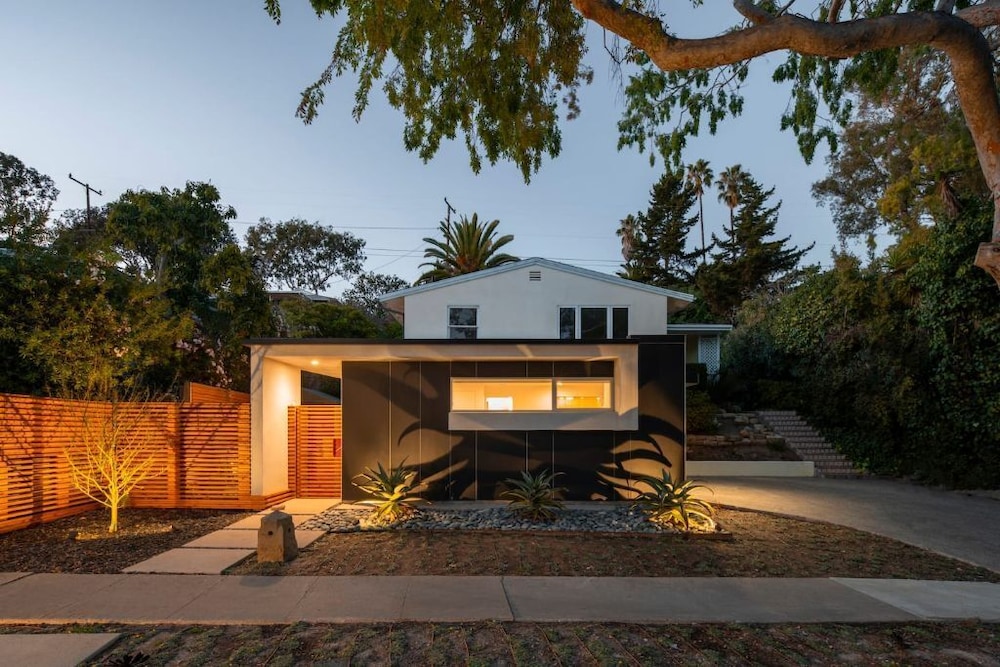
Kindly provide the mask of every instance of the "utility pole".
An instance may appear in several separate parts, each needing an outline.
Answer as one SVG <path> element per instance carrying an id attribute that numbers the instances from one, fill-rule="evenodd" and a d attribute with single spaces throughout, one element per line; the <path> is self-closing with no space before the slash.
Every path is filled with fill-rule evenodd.
<path id="1" fill-rule="evenodd" d="M 93 192 L 102 197 L 102 192 L 91 187 L 89 183 L 85 183 L 73 177 L 72 173 L 69 173 L 69 178 L 73 181 L 85 188 L 86 196 L 86 212 L 87 226 L 90 230 L 91 218 L 91 212 L 90 193 Z"/>
<path id="2" fill-rule="evenodd" d="M 452 212 L 457 212 L 455 208 L 449 203 L 446 197 L 444 197 L 444 201 L 446 205 L 446 227 L 450 233 L 451 229 L 450 216 Z"/>

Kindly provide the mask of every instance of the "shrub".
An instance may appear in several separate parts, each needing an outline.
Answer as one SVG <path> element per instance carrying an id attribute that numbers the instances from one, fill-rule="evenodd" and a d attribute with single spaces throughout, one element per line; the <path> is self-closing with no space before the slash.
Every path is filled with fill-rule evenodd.
<path id="1" fill-rule="evenodd" d="M 710 397 L 707 392 L 693 389 L 688 389 L 687 394 L 687 433 L 703 435 L 712 435 L 718 432 L 718 425 L 715 420 L 719 410 Z"/>
<path id="2" fill-rule="evenodd" d="M 407 518 L 419 512 L 413 504 L 423 500 L 410 495 L 415 487 L 413 481 L 417 472 L 401 465 L 386 471 L 379 461 L 377 472 L 366 466 L 365 472 L 354 477 L 352 484 L 376 498 L 361 503 L 375 506 L 370 520 L 373 525 L 388 525 Z M 362 482 L 353 481 L 360 478 Z"/>
<path id="3" fill-rule="evenodd" d="M 707 364 L 703 363 L 689 363 L 685 363 L 686 375 L 686 382 L 690 385 L 692 389 L 705 390 L 709 387 Z"/>
<path id="4" fill-rule="evenodd" d="M 649 490 L 641 493 L 634 499 L 632 507 L 643 511 L 653 523 L 674 526 L 684 532 L 690 532 L 694 529 L 700 532 L 710 532 L 715 530 L 714 509 L 707 501 L 691 496 L 695 489 L 708 487 L 689 481 L 674 484 L 668 471 L 663 470 L 660 478 L 652 476 L 640 476 L 636 478 L 637 484 L 647 485 Z"/>
<path id="5" fill-rule="evenodd" d="M 510 510 L 536 521 L 554 519 L 557 511 L 563 509 L 564 503 L 555 495 L 566 490 L 561 487 L 554 487 L 554 480 L 560 473 L 550 473 L 546 469 L 536 474 L 524 471 L 520 479 L 508 479 L 504 481 L 512 487 L 500 495 L 511 500 L 508 505 Z"/>

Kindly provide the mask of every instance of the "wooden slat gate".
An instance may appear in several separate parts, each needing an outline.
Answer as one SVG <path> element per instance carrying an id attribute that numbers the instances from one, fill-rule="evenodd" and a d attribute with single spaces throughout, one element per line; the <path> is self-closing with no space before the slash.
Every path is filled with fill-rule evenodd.
<path id="1" fill-rule="evenodd" d="M 298 497 L 340 498 L 342 493 L 342 408 L 338 405 L 289 406 L 288 415 L 289 489 Z"/>

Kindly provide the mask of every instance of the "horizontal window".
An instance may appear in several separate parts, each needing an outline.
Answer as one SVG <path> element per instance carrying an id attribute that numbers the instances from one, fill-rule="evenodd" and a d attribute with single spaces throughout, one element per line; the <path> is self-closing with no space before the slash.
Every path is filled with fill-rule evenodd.
<path id="1" fill-rule="evenodd" d="M 466 380 L 452 379 L 452 410 L 471 411 L 493 410 L 524 411 L 552 410 L 552 384 L 550 380 Z"/>
<path id="2" fill-rule="evenodd" d="M 563 339 L 576 340 L 576 339 L 589 340 L 621 339 L 627 338 L 629 334 L 629 309 L 625 307 L 559 307 L 559 337 Z"/>
<path id="3" fill-rule="evenodd" d="M 456 411 L 529 411 L 612 409 L 612 378 L 590 379 L 465 379 L 453 378 L 451 382 L 451 410 Z"/>
<path id="4" fill-rule="evenodd" d="M 611 393 L 611 381 L 602 379 L 594 380 L 561 380 L 556 382 L 556 409 L 604 409 L 612 407 L 610 399 Z"/>

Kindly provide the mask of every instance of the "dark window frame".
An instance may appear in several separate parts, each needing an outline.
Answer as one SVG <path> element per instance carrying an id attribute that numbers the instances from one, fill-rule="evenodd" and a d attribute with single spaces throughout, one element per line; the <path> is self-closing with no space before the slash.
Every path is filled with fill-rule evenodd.
<path id="1" fill-rule="evenodd" d="M 560 306 L 558 318 L 558 335 L 561 340 L 615 340 L 628 338 L 630 323 L 630 306 L 589 306 L 579 305 L 577 306 Z M 585 311 L 591 311 L 592 314 L 598 311 L 604 311 L 604 331 L 602 336 L 585 335 L 584 316 Z M 572 329 L 572 335 L 568 335 L 570 325 Z"/>
<path id="2" fill-rule="evenodd" d="M 478 339 L 478 306 L 448 306 L 448 339 L 453 340 L 474 340 Z M 457 321 L 456 315 L 461 311 L 472 311 L 472 323 Z"/>

